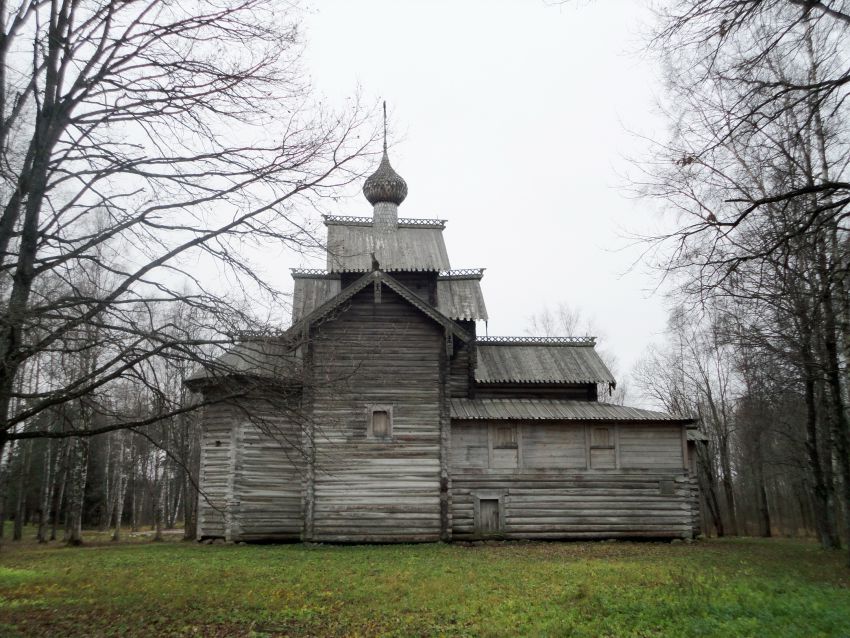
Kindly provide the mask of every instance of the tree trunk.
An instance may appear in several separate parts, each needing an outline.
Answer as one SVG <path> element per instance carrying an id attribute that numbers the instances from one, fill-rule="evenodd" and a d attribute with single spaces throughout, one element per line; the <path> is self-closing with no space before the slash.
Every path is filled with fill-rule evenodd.
<path id="1" fill-rule="evenodd" d="M 71 490 L 68 505 L 67 523 L 68 531 L 67 542 L 71 545 L 77 545 L 82 544 L 82 526 L 88 465 L 89 439 L 85 437 L 79 437 L 74 442 L 74 448 L 72 454 Z"/>
<path id="2" fill-rule="evenodd" d="M 721 481 L 728 511 L 729 531 L 732 535 L 737 536 L 739 532 L 733 487 L 732 474 L 728 436 L 721 437 L 720 458 L 723 476 Z"/>
<path id="3" fill-rule="evenodd" d="M 99 532 L 107 532 L 112 521 L 112 510 L 114 497 L 111 493 L 113 489 L 114 483 L 112 475 L 116 470 L 112 461 L 112 453 L 113 441 L 115 434 L 111 432 L 106 435 L 106 449 L 104 461 L 103 482 L 103 488 L 101 498 L 99 517 Z"/>
<path id="4" fill-rule="evenodd" d="M 6 519 L 6 507 L 7 489 L 9 469 L 9 461 L 12 455 L 14 447 L 14 442 L 8 442 L 8 453 L 7 450 L 7 440 L 4 434 L 0 431 L 0 543 L 5 536 L 4 532 Z"/>
<path id="5" fill-rule="evenodd" d="M 54 441 L 50 438 L 46 444 L 45 448 L 40 499 L 38 532 L 37 533 L 37 539 L 39 543 L 45 543 L 48 541 L 47 534 L 47 528 L 50 512 L 50 506 L 52 499 L 52 493 L 54 481 L 53 476 L 55 469 L 55 462 L 53 458 L 53 453 Z"/>
<path id="6" fill-rule="evenodd" d="M 805 367 L 805 399 L 807 411 L 806 420 L 806 447 L 809 467 L 814 483 L 812 491 L 815 522 L 821 546 L 825 549 L 839 548 L 840 544 L 834 525 L 831 493 L 833 488 L 831 480 L 831 473 L 824 466 L 820 451 L 821 446 L 819 433 L 815 386 L 815 377 L 813 367 L 810 360 Z"/>
<path id="7" fill-rule="evenodd" d="M 166 483 L 164 469 L 159 477 L 153 491 L 154 495 L 154 520 L 155 530 L 154 541 L 163 541 L 163 526 L 165 515 L 165 504 L 166 496 L 165 489 Z M 155 475 L 157 473 L 155 467 Z"/>
<path id="8" fill-rule="evenodd" d="M 119 452 L 118 450 L 117 469 L 118 473 L 116 479 L 114 491 L 114 497 L 115 501 L 112 507 L 114 518 L 114 532 L 112 538 L 113 541 L 121 541 L 121 523 L 128 476 L 125 459 L 125 436 L 123 432 L 119 432 L 118 438 Z"/>
<path id="9" fill-rule="evenodd" d="M 22 539 L 27 499 L 28 476 L 30 471 L 31 458 L 32 452 L 32 441 L 26 441 L 20 446 L 22 455 L 18 477 L 16 506 L 15 517 L 13 532 L 13 540 L 18 541 Z"/>
<path id="10" fill-rule="evenodd" d="M 67 480 L 69 471 L 69 457 L 73 441 L 67 438 L 62 445 L 62 457 L 61 466 L 57 467 L 57 484 L 54 489 L 53 512 L 53 520 L 51 530 L 50 540 L 56 540 L 59 521 L 65 496 Z"/>

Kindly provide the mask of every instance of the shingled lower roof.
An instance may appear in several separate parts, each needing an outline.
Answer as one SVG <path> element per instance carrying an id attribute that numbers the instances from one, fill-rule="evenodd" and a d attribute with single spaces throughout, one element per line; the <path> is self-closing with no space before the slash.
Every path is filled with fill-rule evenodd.
<path id="1" fill-rule="evenodd" d="M 372 252 L 380 265 L 380 269 L 387 272 L 400 271 L 441 271 L 451 268 L 442 232 L 444 226 L 439 219 L 428 225 L 427 220 L 411 220 L 410 224 L 400 220 L 397 229 L 384 232 L 374 229 L 370 217 L 361 222 L 353 221 L 337 222 L 331 217 L 326 217 L 328 232 L 327 269 L 331 272 L 367 272 L 372 270 Z"/>
<path id="2" fill-rule="evenodd" d="M 449 318 L 460 320 L 487 320 L 488 316 L 480 284 L 481 275 L 465 277 L 451 275 L 444 277 L 439 277 L 437 281 L 437 289 L 438 309 Z"/>
<path id="3" fill-rule="evenodd" d="M 187 385 L 201 385 L 236 376 L 273 379 L 301 380 L 301 363 L 291 342 L 274 338 L 268 338 L 240 343 L 213 361 L 198 369 L 186 379 Z"/>
<path id="4" fill-rule="evenodd" d="M 475 373 L 476 382 L 484 383 L 616 383 L 614 378 L 595 350 L 592 341 L 582 341 L 574 342 L 553 340 L 546 342 L 533 343 L 513 342 L 506 340 L 500 343 L 481 341 L 477 343 L 478 363 Z"/>
<path id="5" fill-rule="evenodd" d="M 569 421 L 647 422 L 664 422 L 692 423 L 694 419 L 665 413 L 629 407 L 588 401 L 580 401 L 537 399 L 477 399 L 451 398 L 450 403 L 451 418 L 457 420 L 546 420 Z"/>

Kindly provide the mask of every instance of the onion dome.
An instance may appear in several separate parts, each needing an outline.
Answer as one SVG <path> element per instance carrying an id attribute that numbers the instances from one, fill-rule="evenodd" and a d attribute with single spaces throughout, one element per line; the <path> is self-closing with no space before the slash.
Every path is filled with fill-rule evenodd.
<path id="1" fill-rule="evenodd" d="M 398 205 L 402 203 L 407 196 L 408 188 L 404 179 L 396 173 L 390 164 L 387 152 L 386 133 L 386 103 L 384 103 L 384 141 L 383 156 L 380 164 L 375 173 L 368 177 L 363 186 L 363 192 L 367 200 L 373 205 L 384 202 Z"/>
<path id="2" fill-rule="evenodd" d="M 386 202 L 398 205 L 402 203 L 407 196 L 408 188 L 404 179 L 396 173 L 390 164 L 385 147 L 382 160 L 377 170 L 364 182 L 363 192 L 367 200 L 373 205 L 380 202 Z"/>

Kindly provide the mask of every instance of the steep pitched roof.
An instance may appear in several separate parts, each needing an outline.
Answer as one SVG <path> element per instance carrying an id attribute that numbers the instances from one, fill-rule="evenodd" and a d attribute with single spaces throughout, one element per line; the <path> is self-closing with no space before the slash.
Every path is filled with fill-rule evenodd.
<path id="1" fill-rule="evenodd" d="M 454 271 L 442 271 L 438 277 L 437 284 L 437 307 L 444 314 L 452 319 L 465 320 L 482 320 L 486 321 L 488 317 L 484 298 L 481 290 L 480 281 L 483 275 L 483 268 L 474 270 Z"/>
<path id="2" fill-rule="evenodd" d="M 408 288 L 386 273 L 378 270 L 367 273 L 349 285 L 337 295 L 328 300 L 293 324 L 286 334 L 295 334 L 307 324 L 313 323 L 320 319 L 351 298 L 369 285 L 378 282 L 392 290 L 431 319 L 441 325 L 452 334 L 465 342 L 471 341 L 472 337 L 456 323 L 437 309 L 422 299 Z"/>
<path id="3" fill-rule="evenodd" d="M 442 232 L 445 226 L 445 220 L 427 219 L 398 219 L 398 228 L 387 232 L 382 232 L 374 228 L 372 218 L 325 216 L 325 223 L 328 229 L 327 250 L 327 269 L 331 272 L 369 272 L 372 268 L 371 253 L 374 253 L 382 271 L 441 271 L 451 268 Z"/>
<path id="4" fill-rule="evenodd" d="M 341 291 L 341 281 L 339 275 L 301 270 L 293 270 L 292 274 L 294 281 L 292 317 L 293 322 L 297 321 L 304 316 Z"/>
<path id="5" fill-rule="evenodd" d="M 478 399 L 452 398 L 450 402 L 451 418 L 458 420 L 546 420 L 569 421 L 647 422 L 673 422 L 686 424 L 695 422 L 692 418 L 635 408 L 589 401 L 534 399 Z"/>
<path id="6" fill-rule="evenodd" d="M 503 338 L 491 337 L 477 339 L 478 364 L 475 373 L 476 382 L 484 383 L 615 383 L 615 379 L 595 350 L 594 338 Z"/>

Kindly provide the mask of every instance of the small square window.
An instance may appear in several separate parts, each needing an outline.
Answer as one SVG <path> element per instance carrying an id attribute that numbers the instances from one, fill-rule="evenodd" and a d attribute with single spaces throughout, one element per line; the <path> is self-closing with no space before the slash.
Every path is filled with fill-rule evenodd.
<path id="1" fill-rule="evenodd" d="M 518 447 L 516 426 L 508 425 L 506 426 L 496 426 L 494 430 L 493 449 L 515 449 Z"/>
<path id="2" fill-rule="evenodd" d="M 392 437 L 392 428 L 393 422 L 391 406 L 369 406 L 367 409 L 367 416 L 368 420 L 367 427 L 367 433 L 369 437 L 380 439 L 388 439 Z"/>

